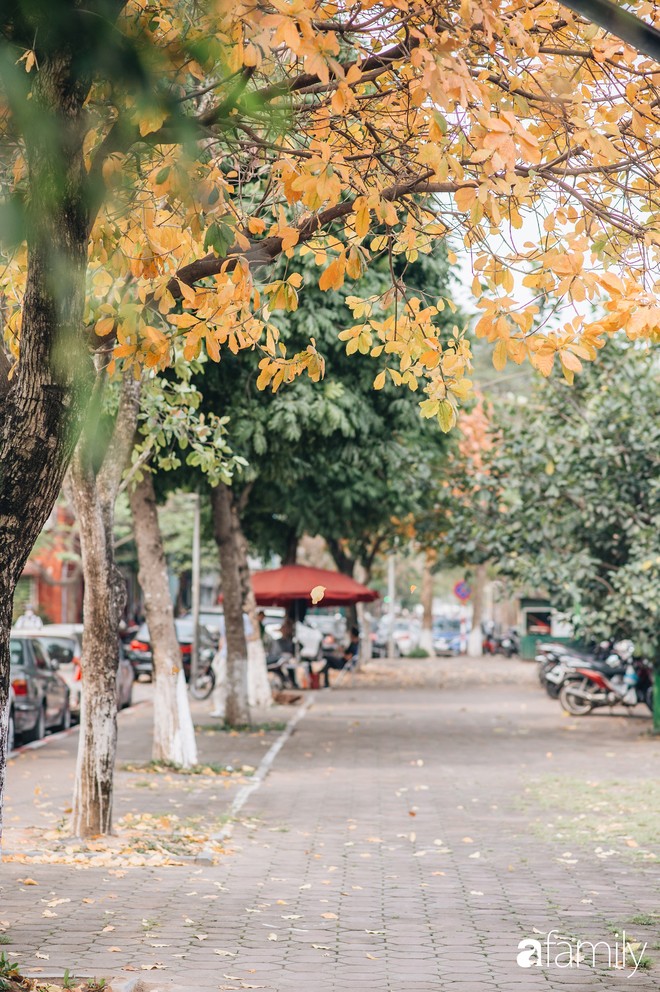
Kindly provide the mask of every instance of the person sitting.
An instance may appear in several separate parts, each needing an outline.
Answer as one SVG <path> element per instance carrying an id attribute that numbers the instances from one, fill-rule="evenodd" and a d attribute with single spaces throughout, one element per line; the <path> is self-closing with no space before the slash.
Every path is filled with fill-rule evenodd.
<path id="1" fill-rule="evenodd" d="M 350 640 L 348 645 L 340 655 L 333 655 L 327 658 L 325 665 L 321 672 L 324 679 L 324 688 L 330 688 L 330 678 L 329 674 L 330 670 L 335 670 L 354 669 L 358 661 L 360 641 L 359 628 L 352 626 L 350 632 Z"/>
<path id="2" fill-rule="evenodd" d="M 294 626 L 290 619 L 286 618 L 282 624 L 280 638 L 272 642 L 267 661 L 268 667 L 272 669 L 278 669 L 281 673 L 284 680 L 290 682 L 293 689 L 300 689 L 296 676 L 296 667 L 295 646 L 293 638 Z"/>

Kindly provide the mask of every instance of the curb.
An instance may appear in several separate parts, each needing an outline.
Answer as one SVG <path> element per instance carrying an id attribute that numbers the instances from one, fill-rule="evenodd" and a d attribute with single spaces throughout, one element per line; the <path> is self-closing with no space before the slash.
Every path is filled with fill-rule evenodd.
<path id="1" fill-rule="evenodd" d="M 39 740 L 22 745 L 14 749 L 8 756 L 8 760 L 17 758 L 23 753 L 40 749 L 48 745 L 53 741 L 57 741 L 68 737 L 79 732 L 80 726 L 81 725 L 77 724 L 66 730 L 51 733 Z M 122 716 L 143 706 L 150 704 L 151 700 L 141 700 L 134 703 L 129 707 L 118 711 L 117 716 L 118 719 Z"/>

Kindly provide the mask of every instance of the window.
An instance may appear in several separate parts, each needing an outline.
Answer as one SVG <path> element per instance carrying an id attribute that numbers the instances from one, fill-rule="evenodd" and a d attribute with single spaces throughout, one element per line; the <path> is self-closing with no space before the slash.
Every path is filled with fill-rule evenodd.
<path id="1" fill-rule="evenodd" d="M 24 665 L 25 661 L 24 649 L 23 642 L 15 639 L 10 639 L 10 666 L 20 666 Z"/>
<path id="2" fill-rule="evenodd" d="M 42 646 L 37 640 L 32 640 L 32 649 L 36 663 L 37 668 L 43 671 L 47 671 L 50 667 Z"/>

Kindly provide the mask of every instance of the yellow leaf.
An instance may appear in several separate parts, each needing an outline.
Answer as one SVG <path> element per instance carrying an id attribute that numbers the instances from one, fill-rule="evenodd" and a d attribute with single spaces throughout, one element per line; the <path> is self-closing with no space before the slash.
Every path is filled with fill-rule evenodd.
<path id="1" fill-rule="evenodd" d="M 498 371 L 502 371 L 505 367 L 507 362 L 507 345 L 505 340 L 499 340 L 496 345 L 494 350 L 492 359 L 494 368 Z"/>
<path id="2" fill-rule="evenodd" d="M 313 587 L 310 594 L 310 597 L 313 605 L 316 605 L 323 600 L 326 591 L 326 587 L 322 585 L 318 585 Z"/>
<path id="3" fill-rule="evenodd" d="M 339 257 L 332 262 L 325 270 L 322 274 L 319 281 L 319 288 L 324 292 L 330 289 L 338 289 L 343 285 L 345 264 L 343 258 Z"/>
<path id="4" fill-rule="evenodd" d="M 385 384 L 386 378 L 386 371 L 384 370 L 378 374 L 374 380 L 373 387 L 375 390 L 379 390 L 383 388 Z"/>
<path id="5" fill-rule="evenodd" d="M 454 192 L 454 198 L 457 208 L 461 211 L 466 212 L 471 209 L 477 198 L 477 190 L 471 186 L 469 187 L 462 187 Z"/>
<path id="6" fill-rule="evenodd" d="M 441 430 L 446 433 L 456 424 L 456 412 L 454 408 L 448 400 L 443 400 L 439 405 L 437 417 Z"/>

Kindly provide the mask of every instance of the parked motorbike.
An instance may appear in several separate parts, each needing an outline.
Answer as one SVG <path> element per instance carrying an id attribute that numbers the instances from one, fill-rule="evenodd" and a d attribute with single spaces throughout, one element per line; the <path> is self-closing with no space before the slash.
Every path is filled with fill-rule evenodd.
<path id="1" fill-rule="evenodd" d="M 192 697 L 198 700 L 205 700 L 210 696 L 215 686 L 216 680 L 215 673 L 212 667 L 212 658 L 208 658 L 200 657 L 199 664 L 196 677 L 189 682 L 189 690 Z M 205 651 L 202 655 L 206 655 Z"/>
<path id="2" fill-rule="evenodd" d="M 511 627 L 502 637 L 498 639 L 498 652 L 509 658 L 520 653 L 520 643 L 517 630 Z"/>
<path id="3" fill-rule="evenodd" d="M 579 665 L 590 665 L 610 673 L 628 659 L 621 648 L 621 654 L 614 650 L 612 641 L 603 641 L 592 651 L 580 651 L 560 643 L 547 643 L 540 646 L 535 659 L 539 664 L 539 681 L 551 698 L 558 698 L 560 687 L 567 675 L 571 674 Z M 625 647 L 630 642 L 619 642 Z M 632 645 L 630 645 L 630 656 L 632 656 Z"/>
<path id="4" fill-rule="evenodd" d="M 565 678 L 559 690 L 559 699 L 563 707 L 573 715 L 585 715 L 595 709 L 620 704 L 631 708 L 641 703 L 646 705 L 652 712 L 653 706 L 653 675 L 652 668 L 646 660 L 630 660 L 625 665 L 609 674 L 593 666 L 581 666 L 575 669 L 574 674 Z"/>

